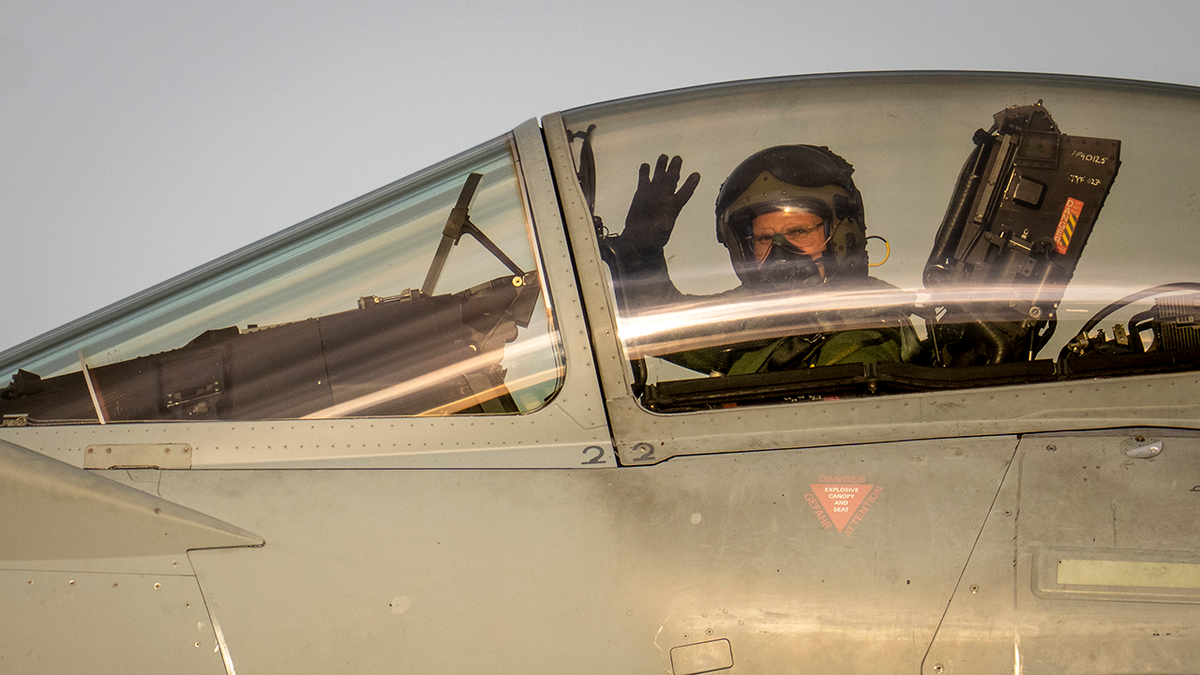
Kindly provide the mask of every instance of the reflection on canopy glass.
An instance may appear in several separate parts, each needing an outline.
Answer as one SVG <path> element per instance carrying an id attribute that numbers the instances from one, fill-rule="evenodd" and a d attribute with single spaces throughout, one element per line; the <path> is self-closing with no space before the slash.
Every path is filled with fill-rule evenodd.
<path id="1" fill-rule="evenodd" d="M 596 216 L 600 251 L 610 272 L 623 345 L 632 365 L 635 391 L 652 410 L 672 411 L 770 401 L 792 401 L 1146 373 L 1200 367 L 1195 317 L 1200 298 L 1195 280 L 1196 239 L 1185 234 L 1196 220 L 1191 162 L 1179 141 L 1197 121 L 1195 94 L 1180 88 L 1011 77 L 916 76 L 760 81 L 590 106 L 564 115 L 576 152 L 581 187 Z"/>
<path id="2" fill-rule="evenodd" d="M 562 373 L 553 323 L 538 267 L 517 173 L 507 139 L 502 138 L 447 166 L 431 170 L 253 247 L 230 263 L 185 275 L 165 297 L 66 338 L 52 348 L 18 354 L 7 367 L 13 381 L 0 395 L 0 413 L 27 415 L 31 422 L 315 418 L 354 416 L 522 413 L 539 408 L 558 388 Z"/>

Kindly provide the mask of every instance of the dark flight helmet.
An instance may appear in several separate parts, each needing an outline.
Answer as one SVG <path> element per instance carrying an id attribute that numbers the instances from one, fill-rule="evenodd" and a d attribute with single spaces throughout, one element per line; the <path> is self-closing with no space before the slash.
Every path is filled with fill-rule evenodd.
<path id="1" fill-rule="evenodd" d="M 821 284 L 832 280 L 867 276 L 865 223 L 861 195 L 852 181 L 853 166 L 825 146 L 783 145 L 764 149 L 752 155 L 735 168 L 720 188 L 716 204 L 717 240 L 727 247 L 736 272 L 745 286 L 760 290 L 787 290 Z M 826 237 L 824 250 L 816 255 L 805 255 L 778 236 L 761 267 L 755 259 L 752 238 L 752 221 L 758 216 L 769 212 L 795 209 L 816 213 L 823 219 Z M 823 277 L 816 263 L 818 258 L 824 269 Z"/>

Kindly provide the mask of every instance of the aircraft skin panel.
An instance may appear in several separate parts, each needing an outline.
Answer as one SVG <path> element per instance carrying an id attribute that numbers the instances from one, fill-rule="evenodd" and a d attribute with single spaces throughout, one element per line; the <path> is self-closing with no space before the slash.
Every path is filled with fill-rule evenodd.
<path id="1" fill-rule="evenodd" d="M 0 441 L 0 511 L 5 515 L 0 521 L 0 566 L 22 561 L 179 555 L 190 549 L 217 547 L 262 545 L 262 540 L 250 532 L 137 489 L 123 485 L 7 442 Z"/>
<path id="2" fill-rule="evenodd" d="M 210 547 L 262 546 L 263 540 L 250 532 L 158 497 L 158 482 L 133 487 L 0 440 L 0 600 L 6 620 L 0 635 L 0 672 L 73 673 L 160 672 L 166 663 L 172 672 L 223 673 L 227 671 L 200 591 L 187 555 L 188 550 Z M 53 649 L 44 647 L 49 635 L 59 636 Z M 131 480 L 126 471 L 119 471 L 124 480 Z"/>
<path id="3" fill-rule="evenodd" d="M 481 420 L 456 417 L 206 423 L 190 424 L 114 424 L 84 427 L 0 427 L 0 437 L 82 469 L 88 448 L 110 444 L 188 444 L 191 448 L 191 468 L 432 468 L 452 466 L 466 468 L 558 468 L 615 465 L 615 457 L 606 429 L 580 429 L 574 416 L 569 416 L 553 404 L 528 416 L 497 416 Z M 586 463 L 599 452 L 590 448 L 601 448 L 599 461 Z M 546 435 L 546 427 L 556 431 Z"/>
<path id="4" fill-rule="evenodd" d="M 130 673 L 183 673 L 199 675 L 228 675 L 196 577 L 72 571 L 17 571 L 0 568 L 0 606 L 5 617 L 18 619 L 6 621 L 0 635 L 0 672 L 9 673 L 126 675 Z"/>
<path id="5" fill-rule="evenodd" d="M 922 662 L 921 672 L 936 675 L 950 668 L 955 672 L 1004 673 L 1024 672 L 1013 658 L 1020 650 L 1022 629 L 1014 620 L 1016 598 L 1020 595 L 1016 577 L 1016 524 L 1020 516 L 1019 502 L 1020 464 L 1024 456 L 1020 444 L 1017 454 L 1009 468 L 961 577 L 957 581 L 953 597 Z"/>
<path id="6" fill-rule="evenodd" d="M 614 424 L 614 439 L 623 462 L 633 464 L 660 461 L 676 454 L 696 454 L 785 447 L 912 439 L 1129 427 L 1148 425 L 1188 428 L 1200 428 L 1200 379 L 1192 372 L 1073 382 L 1061 382 L 960 391 L 905 394 L 871 399 L 851 398 L 839 400 L 711 410 L 695 413 L 653 414 L 637 406 L 614 408 L 623 413 Z"/>
<path id="7" fill-rule="evenodd" d="M 1200 613 L 1200 591 L 1194 583 L 1163 587 L 1146 571 L 1165 565 L 1194 569 L 1200 565 L 1200 536 L 1193 517 L 1200 492 L 1200 441 L 1195 434 L 1146 429 L 1121 432 L 1030 435 L 1022 438 L 1014 465 L 1010 469 L 923 664 L 924 673 L 1044 673 L 1147 672 L 1193 672 L 1200 661 L 1200 643 L 1195 626 Z M 1143 570 L 1143 579 L 1127 576 L 1117 585 L 1059 583 L 1058 571 L 1065 562 L 1132 562 L 1126 569 Z M 1130 449 L 1158 442 L 1159 454 L 1148 458 L 1130 457 Z"/>
<path id="8" fill-rule="evenodd" d="M 954 392 L 937 392 L 764 407 L 749 407 L 667 415 L 648 413 L 631 399 L 610 400 L 609 409 L 625 422 L 612 432 L 625 463 L 656 463 L 676 454 L 698 454 L 863 442 L 1112 427 L 1161 426 L 1200 427 L 1200 378 L 1190 372 L 1039 385 L 1037 390 L 1018 386 Z M 129 442 L 190 443 L 194 468 L 372 468 L 435 468 L 441 466 L 488 468 L 594 468 L 615 460 L 606 430 L 586 430 L 552 404 L 528 416 L 496 417 L 481 421 L 450 418 L 249 422 L 0 428 L 1 438 L 82 468 L 88 444 Z M 603 448 L 602 462 L 585 464 L 596 452 L 593 447 Z M 552 444 L 541 435 L 547 427 L 554 430 Z"/>
<path id="9" fill-rule="evenodd" d="M 917 670 L 1012 459 L 1017 439 L 999 437 L 948 442 L 915 442 L 686 458 L 650 467 L 587 471 L 195 471 L 164 474 L 161 491 L 173 500 L 247 525 L 269 542 L 262 549 L 197 551 L 189 554 L 215 618 L 223 628 L 231 659 L 240 672 L 368 672 L 398 668 L 413 672 L 670 672 L 673 650 L 713 640 L 729 640 L 736 673 L 803 671 L 839 664 L 850 672 Z M 825 511 L 826 485 L 853 496 L 854 514 Z M 288 640 L 278 640 L 281 617 L 306 617 L 288 621 Z"/>

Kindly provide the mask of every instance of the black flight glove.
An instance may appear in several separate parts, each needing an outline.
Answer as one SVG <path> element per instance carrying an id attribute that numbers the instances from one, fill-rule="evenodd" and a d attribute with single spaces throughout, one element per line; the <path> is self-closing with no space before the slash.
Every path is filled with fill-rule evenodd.
<path id="1" fill-rule="evenodd" d="M 700 180 L 700 173 L 691 173 L 676 192 L 679 183 L 682 161 L 678 155 L 668 161 L 668 156 L 664 154 L 658 158 L 652 177 L 649 164 L 644 163 L 640 166 L 638 184 L 627 217 L 625 227 L 616 243 L 616 250 L 626 271 L 633 272 L 653 265 L 654 261 L 662 259 L 662 251 L 669 239 L 679 213 L 693 194 Z"/>

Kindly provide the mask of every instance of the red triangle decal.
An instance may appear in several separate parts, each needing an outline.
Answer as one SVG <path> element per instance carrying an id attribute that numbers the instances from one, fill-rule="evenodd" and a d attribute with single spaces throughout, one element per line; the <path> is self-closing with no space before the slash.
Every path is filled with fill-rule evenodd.
<path id="1" fill-rule="evenodd" d="M 872 490 L 873 485 L 857 484 L 850 485 L 834 484 L 809 484 L 812 491 L 822 506 L 839 533 L 841 533 L 862 502 Z"/>

